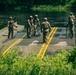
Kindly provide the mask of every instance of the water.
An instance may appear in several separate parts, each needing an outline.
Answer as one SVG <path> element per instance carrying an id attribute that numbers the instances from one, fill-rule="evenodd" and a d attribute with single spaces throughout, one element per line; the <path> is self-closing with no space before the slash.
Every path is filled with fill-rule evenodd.
<path id="1" fill-rule="evenodd" d="M 26 28 L 27 20 L 31 14 L 33 17 L 36 13 L 37 14 L 39 18 L 41 23 L 42 23 L 44 17 L 47 17 L 49 22 L 50 22 L 51 26 L 58 26 L 62 27 L 66 25 L 68 21 L 68 17 L 71 11 L 66 11 L 64 12 L 60 11 L 62 12 L 56 11 L 51 11 L 49 12 L 45 11 L 47 12 L 39 11 L 30 11 L 32 10 L 27 11 L 21 10 L 23 11 L 0 11 L 0 29 L 8 25 L 7 24 L 7 23 L 9 17 L 12 16 L 14 17 L 18 24 L 23 25 L 24 25 L 25 29 Z M 75 33 L 75 46 L 76 44 L 76 26 L 74 31 L 75 31 L 74 35 Z M 2 21 L 6 22 L 5 24 L 1 25 L 1 21 Z M 61 36 L 63 35 L 60 36 L 60 34 L 55 35 L 58 36 L 63 37 Z M 74 12 L 73 12 L 75 16 L 76 16 L 76 13 Z M 5 21 L 5 20 L 6 20 L 7 21 Z M 75 22 L 75 24 L 76 24 L 76 23 Z"/>
<path id="2" fill-rule="evenodd" d="M 47 17 L 48 19 L 48 20 L 52 26 L 58 26 L 62 27 L 63 26 L 67 23 L 69 14 L 70 14 L 70 11 L 61 12 L 57 11 L 53 11 L 49 12 L 45 11 L 47 12 L 43 12 L 39 11 L 41 12 L 37 11 L 33 11 L 31 10 L 27 11 L 21 10 L 23 11 L 4 11 L 0 12 L 0 20 L 5 20 L 5 19 L 9 20 L 7 19 L 11 16 L 13 16 L 18 23 L 19 24 L 24 25 L 26 28 L 27 20 L 31 14 L 33 17 L 36 13 L 39 17 L 41 23 L 42 22 L 44 17 Z M 74 14 L 76 15 L 75 12 Z M 7 22 L 7 21 L 6 21 L 6 22 Z"/>

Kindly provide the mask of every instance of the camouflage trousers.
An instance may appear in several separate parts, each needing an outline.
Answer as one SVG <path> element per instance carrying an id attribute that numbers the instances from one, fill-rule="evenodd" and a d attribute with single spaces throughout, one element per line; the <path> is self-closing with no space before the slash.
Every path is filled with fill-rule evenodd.
<path id="1" fill-rule="evenodd" d="M 10 38 L 10 35 L 12 39 L 13 37 L 13 32 L 14 34 L 13 29 L 14 28 L 8 28 L 8 38 Z"/>
<path id="2" fill-rule="evenodd" d="M 43 43 L 47 43 L 48 41 L 48 32 L 43 32 Z"/>
<path id="3" fill-rule="evenodd" d="M 73 38 L 73 33 L 74 29 L 73 25 L 69 27 L 71 38 Z"/>
<path id="4" fill-rule="evenodd" d="M 27 37 L 30 38 L 31 36 L 31 27 L 27 28 Z"/>
<path id="5" fill-rule="evenodd" d="M 34 28 L 34 36 L 38 36 L 38 27 L 36 25 Z"/>

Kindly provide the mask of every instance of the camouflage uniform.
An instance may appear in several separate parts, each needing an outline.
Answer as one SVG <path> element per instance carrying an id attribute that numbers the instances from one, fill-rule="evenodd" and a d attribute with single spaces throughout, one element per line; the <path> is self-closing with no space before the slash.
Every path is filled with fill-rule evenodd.
<path id="1" fill-rule="evenodd" d="M 48 32 L 52 31 L 51 30 L 51 26 L 49 22 L 48 23 L 47 18 L 44 18 L 44 22 L 43 20 L 41 27 L 41 33 L 43 30 L 43 43 L 47 43 L 47 40 Z"/>
<path id="2" fill-rule="evenodd" d="M 13 37 L 13 32 L 14 34 L 13 30 L 14 22 L 12 19 L 12 18 L 11 16 L 8 22 L 8 38 L 10 38 L 10 34 L 12 39 Z"/>
<path id="3" fill-rule="evenodd" d="M 73 38 L 73 31 L 74 27 L 73 29 L 74 25 L 74 21 L 75 17 L 72 12 L 71 14 L 70 12 L 70 16 L 68 18 L 68 23 L 71 35 L 71 38 Z"/>
<path id="4" fill-rule="evenodd" d="M 27 22 L 27 37 L 30 38 L 31 36 L 31 32 L 33 24 L 34 26 L 33 21 L 33 17 L 31 15 Z"/>
<path id="5" fill-rule="evenodd" d="M 39 15 L 35 15 L 34 22 L 34 36 L 37 36 L 38 34 L 38 27 L 40 26 L 40 22 L 38 16 Z"/>

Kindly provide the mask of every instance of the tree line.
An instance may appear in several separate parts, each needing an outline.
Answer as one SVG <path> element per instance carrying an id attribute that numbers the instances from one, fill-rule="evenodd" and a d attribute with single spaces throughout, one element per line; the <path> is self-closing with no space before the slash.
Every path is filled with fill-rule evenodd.
<path id="1" fill-rule="evenodd" d="M 50 5 L 55 6 L 62 5 L 63 6 L 71 3 L 75 5 L 76 5 L 76 0 L 0 0 L 0 9 L 6 8 L 10 7 L 8 8 L 13 8 L 17 6 L 27 6 L 25 7 L 30 8 L 34 6 L 34 5 L 38 6 L 36 5 Z"/>

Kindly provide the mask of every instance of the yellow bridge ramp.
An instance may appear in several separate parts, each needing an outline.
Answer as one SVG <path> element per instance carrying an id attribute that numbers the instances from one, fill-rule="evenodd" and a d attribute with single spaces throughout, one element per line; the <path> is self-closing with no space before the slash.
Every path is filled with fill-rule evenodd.
<path id="1" fill-rule="evenodd" d="M 43 44 L 38 54 L 38 57 L 39 55 L 42 59 L 43 58 L 49 45 L 55 33 L 58 28 L 59 27 L 54 27 L 48 36 L 48 40 L 49 39 L 47 44 L 45 43 Z"/>

